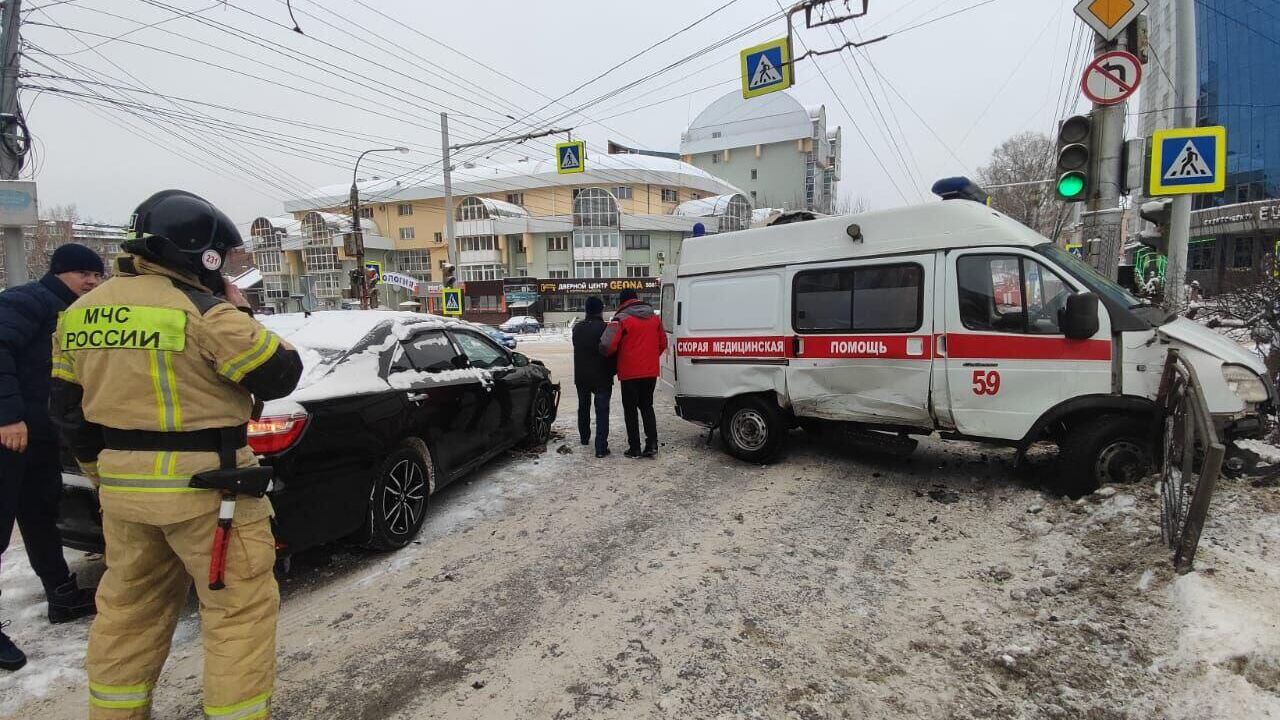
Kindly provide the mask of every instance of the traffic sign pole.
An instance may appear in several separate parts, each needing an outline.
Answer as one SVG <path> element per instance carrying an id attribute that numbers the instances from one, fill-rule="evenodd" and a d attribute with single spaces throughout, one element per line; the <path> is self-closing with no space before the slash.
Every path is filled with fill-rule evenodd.
<path id="1" fill-rule="evenodd" d="M 1118 102 L 1102 104 L 1095 101 L 1093 113 L 1095 145 L 1090 159 L 1091 165 L 1089 175 L 1093 180 L 1094 194 L 1089 198 L 1086 211 L 1082 216 L 1084 241 L 1093 243 L 1094 250 L 1090 255 L 1093 266 L 1101 273 L 1112 279 L 1116 279 L 1123 246 L 1120 229 L 1120 213 L 1110 211 L 1119 207 L 1122 181 L 1121 157 L 1123 152 L 1126 104 L 1122 99 Z M 1114 42 L 1095 34 L 1095 49 L 1099 59 L 1114 50 L 1125 50 L 1126 40 L 1122 33 Z"/>
<path id="2" fill-rule="evenodd" d="M 1194 0 L 1174 0 L 1176 31 L 1175 49 L 1176 61 L 1175 77 L 1176 83 L 1175 92 L 1180 126 L 1189 128 L 1196 126 L 1197 102 L 1197 71 L 1195 13 Z M 1192 197 L 1184 194 L 1174 196 L 1171 211 L 1168 256 L 1164 286 L 1166 306 L 1173 308 L 1182 308 L 1186 299 L 1184 286 L 1187 264 Z"/>

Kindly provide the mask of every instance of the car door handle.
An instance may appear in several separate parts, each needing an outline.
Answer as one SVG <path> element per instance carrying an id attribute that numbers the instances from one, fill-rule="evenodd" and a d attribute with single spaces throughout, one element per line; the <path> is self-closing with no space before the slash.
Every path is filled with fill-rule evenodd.
<path id="1" fill-rule="evenodd" d="M 420 403 L 426 401 L 429 397 L 428 393 L 422 392 L 411 392 L 406 394 L 406 399 L 410 402 Z"/>

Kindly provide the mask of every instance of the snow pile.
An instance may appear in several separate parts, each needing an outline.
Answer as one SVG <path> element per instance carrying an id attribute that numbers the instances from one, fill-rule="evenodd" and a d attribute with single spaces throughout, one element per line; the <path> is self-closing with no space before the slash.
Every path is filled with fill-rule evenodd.
<path id="1" fill-rule="evenodd" d="M 1255 453 L 1262 462 L 1269 464 L 1280 464 L 1280 447 L 1265 442 L 1260 440 L 1248 439 L 1237 439 L 1234 442 L 1237 447 Z"/>

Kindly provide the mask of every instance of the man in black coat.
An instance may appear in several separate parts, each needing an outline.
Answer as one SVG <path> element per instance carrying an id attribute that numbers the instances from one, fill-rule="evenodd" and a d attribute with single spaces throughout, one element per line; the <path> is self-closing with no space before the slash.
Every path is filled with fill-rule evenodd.
<path id="1" fill-rule="evenodd" d="M 31 566 L 44 586 L 48 602 L 48 615 L 51 622 L 64 622 L 95 613 L 93 591 L 79 588 L 65 561 L 56 522 L 61 491 L 61 466 L 58 433 L 48 413 L 52 365 L 52 338 L 60 311 L 103 281 L 104 265 L 100 257 L 84 245 L 68 244 L 55 249 L 48 272 L 39 280 L 0 292 L 0 556 L 7 548 L 16 519 Z M 17 670 L 26 663 L 25 655 L 0 631 L 0 669 Z"/>
<path id="2" fill-rule="evenodd" d="M 578 414 L 578 424 L 582 446 L 590 443 L 590 423 L 591 409 L 594 404 L 596 416 L 595 451 L 597 459 L 609 455 L 608 440 L 610 403 L 615 369 L 614 360 L 602 356 L 598 345 L 607 326 L 602 317 L 603 303 L 600 297 L 591 297 L 586 300 L 585 318 L 574 326 L 572 336 L 574 351 L 574 378 L 579 401 Z"/>

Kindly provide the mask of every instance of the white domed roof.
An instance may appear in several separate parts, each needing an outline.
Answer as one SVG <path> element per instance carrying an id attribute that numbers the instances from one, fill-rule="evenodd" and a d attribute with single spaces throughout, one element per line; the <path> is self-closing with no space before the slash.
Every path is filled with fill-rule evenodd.
<path id="1" fill-rule="evenodd" d="M 786 92 L 776 92 L 762 97 L 744 99 L 738 90 L 722 96 L 712 103 L 697 116 L 683 135 L 680 150 L 683 156 L 725 149 L 813 137 L 813 113 Z"/>

